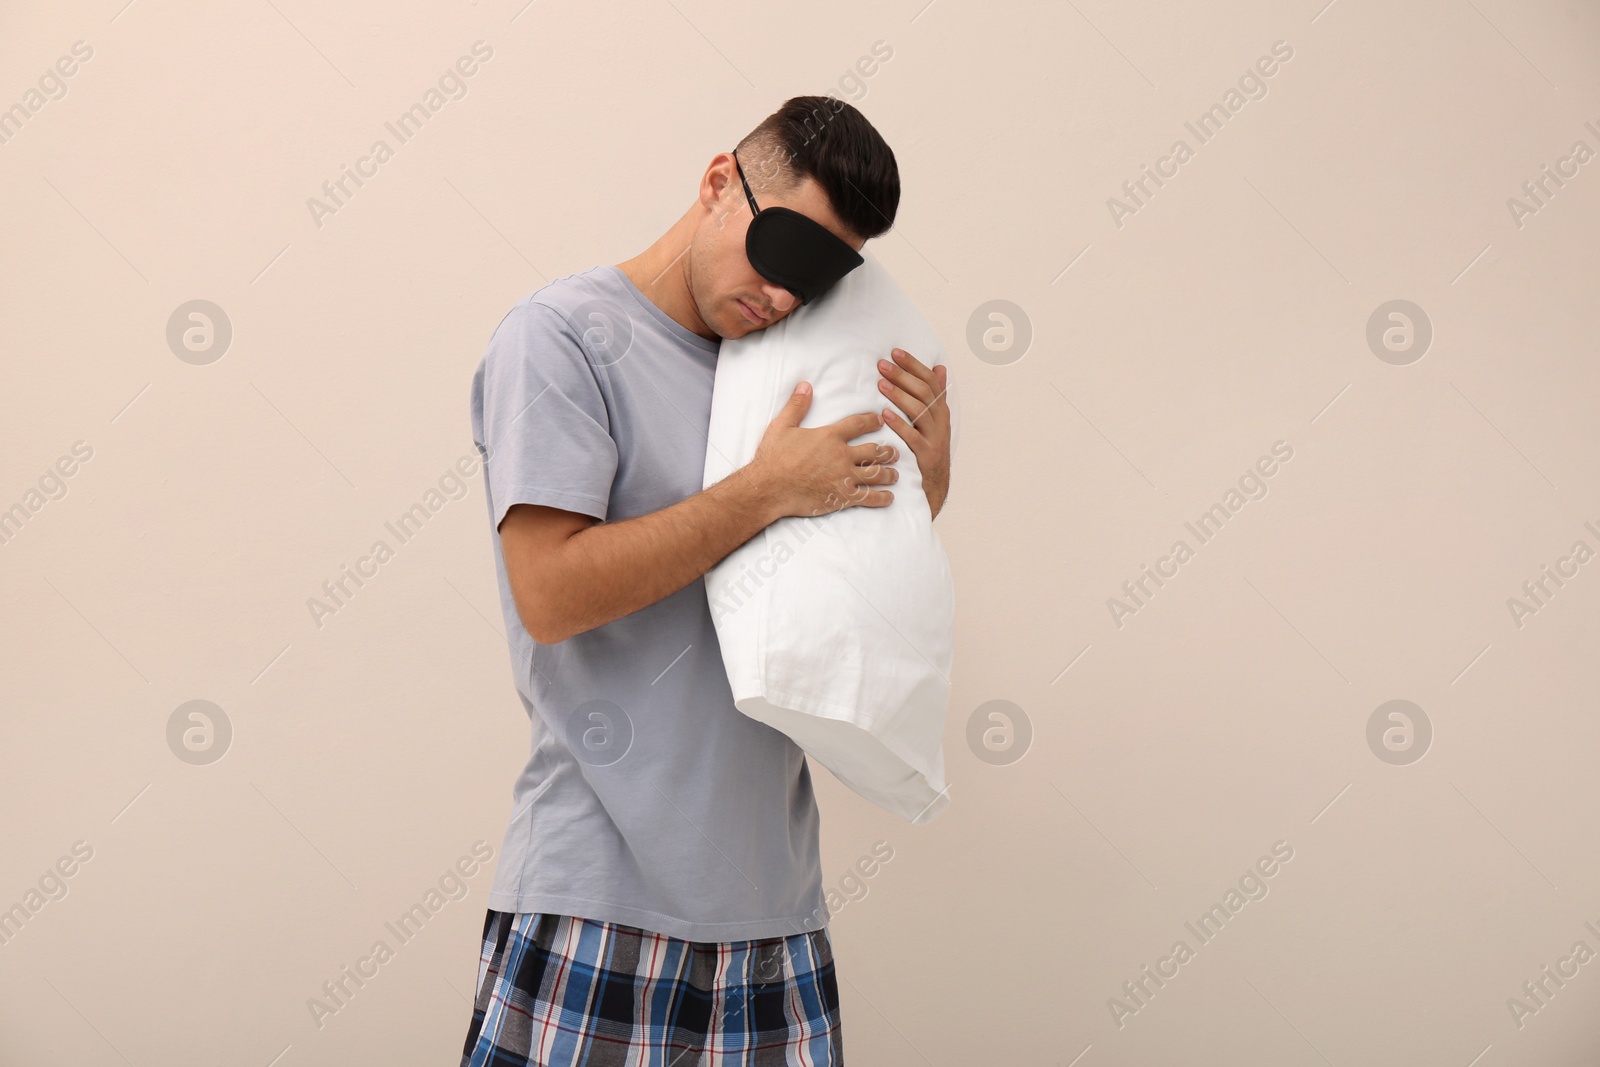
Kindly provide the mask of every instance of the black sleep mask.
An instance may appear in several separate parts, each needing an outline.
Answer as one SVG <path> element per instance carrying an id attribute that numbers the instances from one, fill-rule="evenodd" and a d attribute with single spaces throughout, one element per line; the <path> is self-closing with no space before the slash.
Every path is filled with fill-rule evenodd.
<path id="1" fill-rule="evenodd" d="M 804 304 L 819 297 L 865 260 L 851 246 L 819 223 L 799 212 L 780 206 L 758 208 L 735 151 L 734 158 L 753 216 L 746 235 L 746 252 L 751 265 L 762 277 L 792 293 Z"/>

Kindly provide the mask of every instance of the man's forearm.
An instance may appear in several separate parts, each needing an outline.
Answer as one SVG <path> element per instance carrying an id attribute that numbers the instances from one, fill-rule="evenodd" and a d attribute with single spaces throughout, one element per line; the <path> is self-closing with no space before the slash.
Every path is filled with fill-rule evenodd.
<path id="1" fill-rule="evenodd" d="M 540 603 L 540 614 L 555 630 L 559 641 L 615 620 L 654 603 L 688 585 L 777 518 L 771 496 L 745 468 L 665 509 L 621 521 L 598 523 L 571 536 L 561 545 L 560 558 L 545 565 L 549 588 L 528 591 Z"/>

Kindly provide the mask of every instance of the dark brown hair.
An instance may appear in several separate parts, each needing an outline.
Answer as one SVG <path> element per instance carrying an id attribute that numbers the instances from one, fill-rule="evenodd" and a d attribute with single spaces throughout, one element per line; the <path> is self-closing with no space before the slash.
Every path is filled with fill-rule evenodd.
<path id="1" fill-rule="evenodd" d="M 819 182 L 840 222 L 854 234 L 868 240 L 890 230 L 898 208 L 900 185 L 895 154 L 863 114 L 853 105 L 830 96 L 799 96 L 789 99 L 738 143 L 739 163 L 753 187 L 791 190 L 807 176 Z"/>

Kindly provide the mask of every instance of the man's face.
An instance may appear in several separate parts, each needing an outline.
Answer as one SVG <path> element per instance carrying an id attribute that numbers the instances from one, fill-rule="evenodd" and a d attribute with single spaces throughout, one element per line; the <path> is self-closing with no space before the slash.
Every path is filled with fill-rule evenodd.
<path id="1" fill-rule="evenodd" d="M 691 243 L 688 272 L 690 293 L 704 322 L 721 338 L 738 338 L 779 321 L 801 304 L 795 295 L 757 274 L 745 251 L 746 232 L 753 217 L 730 152 L 715 158 L 702 180 L 699 199 L 706 212 Z M 776 167 L 748 162 L 740 156 L 760 209 L 780 205 L 799 212 L 824 226 L 859 252 L 866 241 L 848 232 L 837 218 L 821 186 L 808 176 L 792 189 L 761 188 L 761 177 L 775 173 Z"/>

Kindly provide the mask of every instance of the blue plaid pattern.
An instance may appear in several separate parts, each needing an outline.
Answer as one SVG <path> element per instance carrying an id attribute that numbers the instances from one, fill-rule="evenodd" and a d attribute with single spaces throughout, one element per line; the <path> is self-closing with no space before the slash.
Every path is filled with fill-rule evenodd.
<path id="1" fill-rule="evenodd" d="M 831 945 L 826 928 L 789 936 L 718 943 L 688 941 L 621 924 L 545 913 L 505 913 L 490 909 L 486 916 L 474 1010 L 460 1067 L 843 1067 L 839 1003 Z"/>

